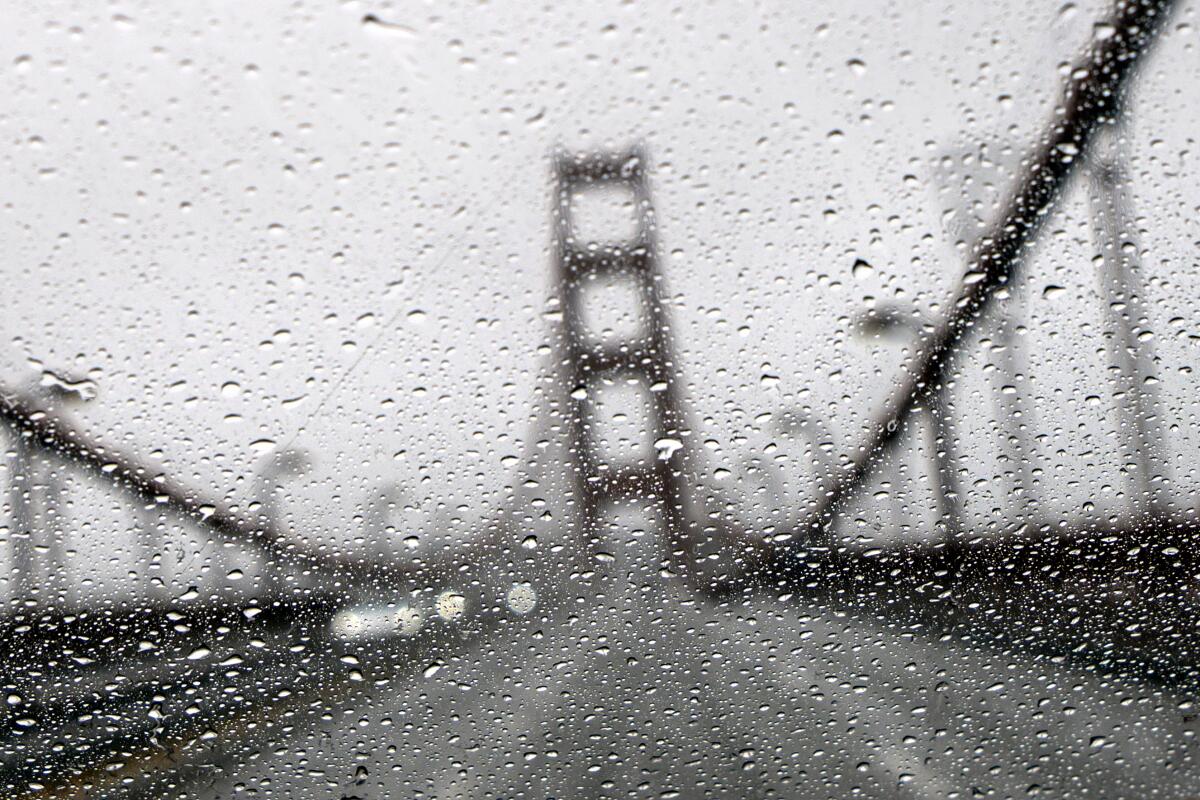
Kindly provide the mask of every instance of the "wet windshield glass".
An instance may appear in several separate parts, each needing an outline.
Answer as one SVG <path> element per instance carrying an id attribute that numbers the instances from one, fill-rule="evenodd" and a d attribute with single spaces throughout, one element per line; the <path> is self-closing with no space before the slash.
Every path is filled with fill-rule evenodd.
<path id="1" fill-rule="evenodd" d="M 741 4 L 324 1 L 119 3 L 10 3 L 0 67 L 0 232 L 6 249 L 0 359 L 0 794 L 6 797 L 341 798 L 1091 797 L 1195 795 L 1200 591 L 1196 383 L 1198 323 L 1195 2 Z"/>

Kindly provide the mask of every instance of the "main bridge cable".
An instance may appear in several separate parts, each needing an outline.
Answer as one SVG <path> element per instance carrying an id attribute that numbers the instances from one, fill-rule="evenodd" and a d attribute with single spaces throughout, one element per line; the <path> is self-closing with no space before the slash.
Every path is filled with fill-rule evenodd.
<path id="1" fill-rule="evenodd" d="M 204 498 L 174 481 L 154 467 L 146 465 L 108 446 L 97 444 L 61 419 L 36 409 L 10 389 L 0 386 L 0 420 L 35 447 L 53 452 L 138 499 L 194 522 L 225 537 L 228 541 L 242 543 L 267 554 L 283 564 L 312 570 L 315 576 L 334 579 L 336 587 L 349 588 L 365 583 L 388 585 L 419 572 L 418 568 L 320 551 L 290 539 L 270 521 L 250 522 L 228 509 L 224 503 Z"/>
<path id="2" fill-rule="evenodd" d="M 886 451 L 897 444 L 904 420 L 932 395 L 945 378 L 952 354 L 960 347 L 973 324 L 988 307 L 998 289 L 1011 281 L 1024 255 L 1092 143 L 1097 129 L 1117 122 L 1130 78 L 1176 5 L 1175 0 L 1119 0 L 1106 20 L 1095 26 L 1094 39 L 1071 70 L 1053 117 L 996 221 L 976 243 L 962 284 L 946 318 L 918 344 L 918 351 L 905 370 L 901 385 L 877 415 L 870 438 L 850 455 L 848 463 L 828 479 L 816 506 L 787 545 L 770 545 L 756 573 L 767 579 L 780 576 L 797 556 L 816 549 L 837 556 L 832 526 L 837 515 L 862 487 Z M 761 550 L 759 543 L 747 543 L 752 549 Z"/>
<path id="3" fill-rule="evenodd" d="M 488 561 L 512 552 L 512 543 L 506 537 L 507 529 L 501 522 L 488 526 L 489 533 L 435 557 L 409 561 L 387 560 L 326 551 L 300 542 L 263 515 L 240 515 L 223 502 L 186 487 L 158 469 L 104 444 L 97 443 L 63 419 L 36 407 L 18 393 L 0 383 L 0 425 L 6 425 L 31 446 L 57 455 L 136 499 L 193 522 L 231 542 L 243 544 L 274 559 L 278 565 L 308 570 L 320 582 L 319 589 L 350 595 L 367 587 L 430 586 L 465 580 L 473 569 L 477 572 L 488 567 Z M 542 422 L 531 441 L 541 439 L 546 420 L 558 414 L 558 400 L 549 397 L 544 413 L 534 414 Z M 511 505 L 500 512 L 500 521 L 514 515 Z M 526 461 L 537 447 L 529 446 Z"/>

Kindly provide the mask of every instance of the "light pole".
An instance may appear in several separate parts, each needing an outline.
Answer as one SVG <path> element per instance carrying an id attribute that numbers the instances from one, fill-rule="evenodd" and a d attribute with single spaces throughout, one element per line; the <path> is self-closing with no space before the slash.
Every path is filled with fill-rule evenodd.
<path id="1" fill-rule="evenodd" d="M 1122 458 L 1132 474 L 1129 480 L 1134 510 L 1154 514 L 1159 507 L 1151 481 L 1154 462 L 1151 452 L 1152 444 L 1161 441 L 1154 430 L 1156 401 L 1149 383 L 1151 378 L 1149 364 L 1153 359 L 1148 337 L 1139 336 L 1148 329 L 1138 258 L 1133 216 L 1126 173 L 1125 126 L 1119 122 L 1104 126 L 1097 132 L 1096 141 L 1087 161 L 1088 184 L 1093 216 L 1093 227 L 1099 252 L 1099 277 L 1104 307 L 1109 368 L 1115 377 L 1117 422 Z"/>
<path id="2" fill-rule="evenodd" d="M 932 466 L 937 477 L 939 514 L 947 539 L 954 539 L 961 531 L 958 484 L 955 473 L 957 458 L 954 449 L 955 435 L 946 397 L 946 385 L 939 384 L 929 389 L 925 412 L 934 440 L 932 455 Z M 895 307 L 882 306 L 860 317 L 856 327 L 861 336 L 887 337 L 901 331 L 914 339 L 922 337 L 930 326 L 914 312 L 907 313 Z"/>
<path id="3" fill-rule="evenodd" d="M 264 523 L 264 527 L 286 530 L 282 517 L 278 495 L 283 492 L 282 479 L 301 476 L 312 468 L 312 461 L 307 452 L 301 449 L 288 448 L 268 456 L 268 461 L 259 472 L 256 488 L 256 496 L 260 498 L 261 506 L 260 516 Z M 272 562 L 270 554 L 263 552 L 260 567 L 264 573 L 260 576 L 260 585 L 266 595 L 274 595 L 277 588 L 277 572 L 280 566 Z"/>
<path id="4" fill-rule="evenodd" d="M 14 433 L 12 476 L 10 487 L 11 526 L 10 535 L 14 599 L 28 599 L 36 595 L 58 595 L 65 600 L 65 571 L 67 567 L 62 538 L 66 533 L 54 524 L 60 518 L 57 501 L 61 488 L 54 475 L 43 470 L 37 450 L 17 429 Z M 95 396 L 95 384 L 88 380 L 77 380 L 44 371 L 39 380 L 32 382 L 24 393 L 29 402 L 43 412 L 64 415 Z M 44 561 L 45 586 L 38 586 L 36 579 L 40 571 L 38 561 Z M 44 560 L 37 557 L 39 549 L 45 556 Z M 42 500 L 40 512 L 37 506 L 39 496 Z"/>
<path id="5" fill-rule="evenodd" d="M 1020 382 L 1025 379 L 1025 364 L 1018 345 L 1018 324 L 1011 309 L 1001 308 L 995 337 L 996 345 L 996 365 L 1000 385 L 994 393 L 998 427 L 1005 421 L 1011 422 L 1008 428 L 1000 427 L 1002 461 L 1007 462 L 1014 495 L 1028 501 L 1033 484 L 1030 467 L 1034 454 L 1025 431 L 1034 426 L 1032 404 L 1026 404 L 1021 394 Z M 1016 514 L 1023 514 L 1024 503 L 1020 503 Z M 1015 304 L 1012 294 L 1005 302 Z"/>
<path id="6" fill-rule="evenodd" d="M 833 440 L 828 428 L 822 419 L 813 415 L 806 406 L 804 409 L 787 409 L 781 415 L 776 427 L 779 434 L 789 439 L 793 438 L 798 434 L 803 436 L 809 449 L 808 467 L 813 469 L 815 473 L 814 491 L 819 495 L 823 495 L 832 484 L 836 467 L 832 453 Z M 798 530 L 799 519 L 786 520 L 787 530 Z M 765 475 L 778 484 L 782 483 L 776 473 L 764 470 Z M 780 485 L 779 494 L 782 503 L 784 493 Z"/>
<path id="7" fill-rule="evenodd" d="M 374 495 L 368 498 L 364 524 L 364 543 L 376 555 L 393 555 L 387 529 L 392 510 L 404 501 L 401 487 L 396 482 L 386 482 L 375 491 Z M 402 542 L 407 547 L 420 547 L 420 541 L 414 535 L 404 535 Z"/>

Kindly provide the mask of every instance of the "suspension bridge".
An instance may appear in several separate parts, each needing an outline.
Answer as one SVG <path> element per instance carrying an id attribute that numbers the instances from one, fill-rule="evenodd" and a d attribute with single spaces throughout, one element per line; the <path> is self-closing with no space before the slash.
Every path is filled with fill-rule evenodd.
<path id="1" fill-rule="evenodd" d="M 431 721 L 384 719 L 429 737 L 438 713 L 454 714 L 465 689 L 489 698 L 514 696 L 588 740 L 600 730 L 574 698 L 553 697 L 512 677 L 523 670 L 605 685 L 605 702 L 660 682 L 678 691 L 647 701 L 671 735 L 697 749 L 706 734 L 697 720 L 721 721 L 750 739 L 776 708 L 730 710 L 728 695 L 695 696 L 696 678 L 749 687 L 744 697 L 780 696 L 807 708 L 819 679 L 842 674 L 850 693 L 906 684 L 910 662 L 901 651 L 869 666 L 844 650 L 826 652 L 799 666 L 776 665 L 772 642 L 800 650 L 807 635 L 836 641 L 839 621 L 960 662 L 964 673 L 922 707 L 948 722 L 955 698 L 993 690 L 994 660 L 1020 653 L 1033 664 L 1073 670 L 1089 713 L 1123 719 L 1118 698 L 1145 692 L 1182 709 L 1152 760 L 1186 759 L 1197 664 L 1195 517 L 1162 504 L 1148 453 L 1155 399 L 1145 387 L 1147 355 L 1134 330 L 1138 270 L 1124 244 L 1129 226 L 1117 126 L 1131 73 L 1170 9 L 1170 2 L 1121 3 L 1067 81 L 1059 109 L 989 227 L 976 238 L 966 278 L 945 319 L 916 329 L 917 350 L 864 442 L 828 461 L 813 457 L 819 488 L 791 526 L 763 534 L 691 478 L 703 469 L 674 351 L 652 201 L 650 162 L 643 148 L 553 155 L 557 351 L 544 378 L 539 417 L 553 448 L 532 448 L 518 471 L 537 485 L 533 495 L 522 489 L 464 547 L 418 558 L 367 557 L 344 543 L 314 541 L 284 522 L 269 496 L 243 506 L 187 486 L 136 455 L 90 439 L 57 408 L 62 395 L 0 390 L 0 419 L 7 429 L 9 582 L 0 630 L 7 700 L 0 721 L 0 785 L 11 796 L 54 797 L 236 794 L 239 766 L 279 756 L 317 729 L 328 733 L 314 748 L 329 762 L 351 752 L 371 763 L 347 710 L 407 696 Z M 1053 519 L 1026 519 L 1012 536 L 974 533 L 961 516 L 951 409 L 944 397 L 954 358 L 1024 260 L 1046 216 L 1082 169 L 1091 195 L 1114 341 L 1112 368 L 1129 438 L 1132 511 L 1122 518 L 1072 530 Z M 203 564 L 150 560 L 123 593 L 65 587 L 68 535 L 56 522 L 55 502 L 84 480 L 122 497 L 152 536 L 177 537 Z M 922 416 L 933 427 L 940 516 L 948 534 L 904 547 L 857 547 L 838 530 L 869 482 Z M 738 752 L 744 771 L 827 783 L 865 779 L 946 794 L 943 765 L 903 746 L 847 778 L 836 766 L 789 767 L 783 754 L 767 754 Z M 582 239 L 575 199 L 600 188 L 627 194 L 637 215 L 633 238 L 617 242 Z M 656 774 L 662 762 L 641 749 L 627 764 L 597 751 L 564 772 L 577 790 L 601 794 L 634 775 Z M 645 446 L 631 463 L 615 454 L 600 422 L 608 396 L 625 398 Z M 588 306 L 599 286 L 616 287 L 635 323 L 626 336 L 596 337 Z M 485 792 L 489 769 L 447 769 L 415 788 L 436 796 Z M 348 798 L 378 778 L 365 766 L 335 780 L 318 770 L 286 770 L 293 780 L 325 781 Z M 658 636 L 680 651 L 678 672 L 654 676 L 645 642 Z M 567 497 L 568 520 L 537 514 L 530 497 Z M 523 723 L 480 706 L 479 714 L 519 741 Z M 552 748 L 530 746 L 521 771 L 531 782 Z M 883 722 L 867 722 L 852 746 L 871 752 Z M 1056 748 L 1086 733 L 1066 722 L 1049 735 Z M 687 761 L 703 755 L 657 740 L 641 743 Z M 791 727 L 799 749 L 820 750 L 801 728 Z M 672 698 L 692 693 L 686 724 Z M 1016 416 L 1018 401 L 1005 394 L 1000 418 Z M 948 683 L 935 669 L 920 679 L 932 687 Z M 446 748 L 466 760 L 473 751 L 453 740 Z M 1096 768 L 1091 779 L 1103 782 L 1119 764 Z M 1025 463 L 1017 435 L 1009 461 Z M 885 315 L 867 321 L 880 328 L 898 323 Z M 1133 732 L 1124 747 L 1150 747 Z M 661 630 L 696 632 L 679 642 Z M 420 759 L 395 757 L 417 772 Z M 762 633 L 745 633 L 746 615 Z"/>

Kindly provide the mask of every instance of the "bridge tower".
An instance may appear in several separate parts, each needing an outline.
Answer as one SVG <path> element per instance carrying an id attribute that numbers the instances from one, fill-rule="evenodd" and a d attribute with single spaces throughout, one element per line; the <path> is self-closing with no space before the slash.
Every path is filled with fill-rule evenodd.
<path id="1" fill-rule="evenodd" d="M 563 366 L 570 393 L 568 432 L 570 452 L 575 467 L 574 492 L 585 537 L 596 537 L 609 504 L 634 498 L 652 499 L 659 514 L 658 526 L 667 564 L 680 568 L 690 556 L 685 501 L 686 438 L 678 375 L 670 347 L 670 329 L 656 249 L 654 215 L 649 191 L 645 153 L 638 146 L 618 152 L 558 153 L 555 158 L 555 198 L 556 280 L 564 327 Z M 642 443 L 653 443 L 653 449 L 628 463 L 609 463 L 602 451 L 605 446 L 600 428 L 599 393 L 623 382 L 636 387 L 646 401 L 633 423 L 640 427 Z M 582 234 L 575 201 L 586 192 L 615 190 L 632 199 L 635 221 L 632 237 L 616 241 L 587 241 Z M 605 283 L 622 287 L 619 294 L 636 323 L 636 331 L 605 339 L 589 326 L 591 296 Z"/>

